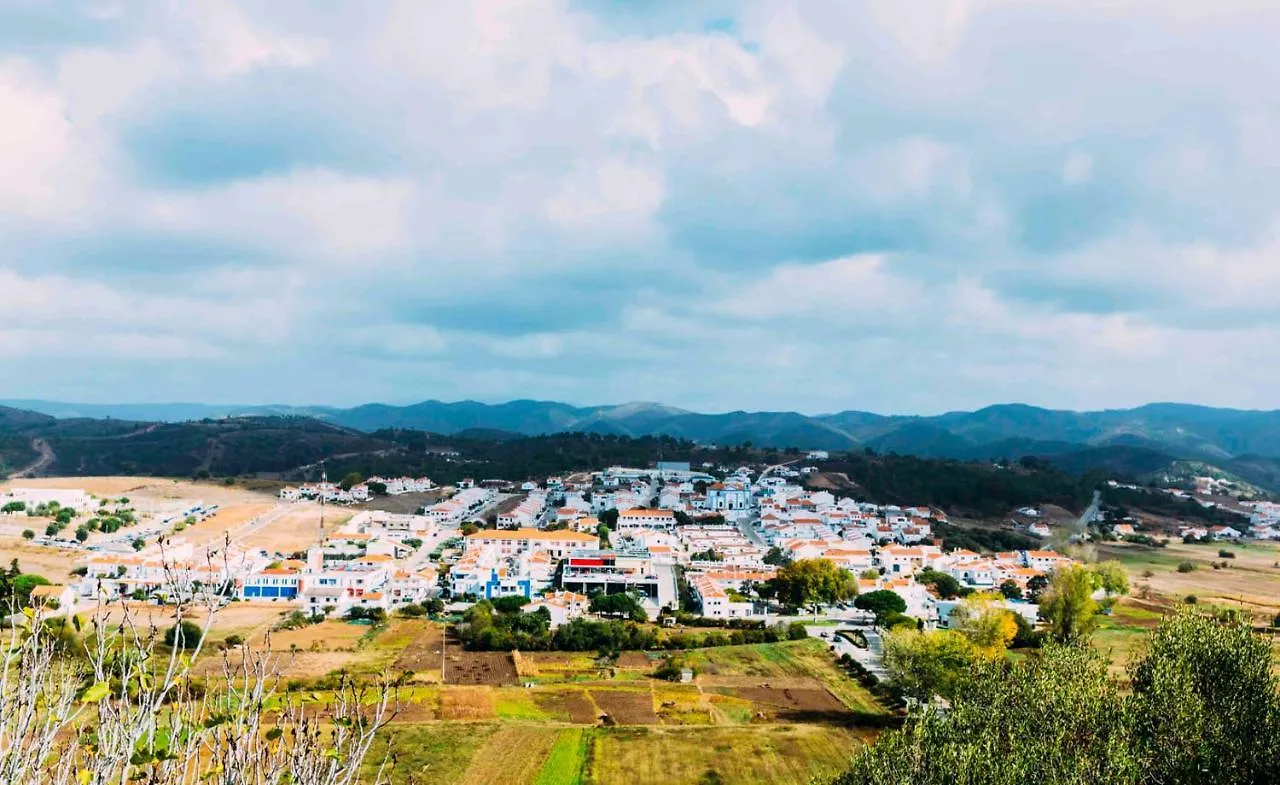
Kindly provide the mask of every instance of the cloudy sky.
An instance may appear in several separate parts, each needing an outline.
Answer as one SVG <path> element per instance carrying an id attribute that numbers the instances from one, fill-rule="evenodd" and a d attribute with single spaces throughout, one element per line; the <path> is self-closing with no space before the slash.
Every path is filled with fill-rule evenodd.
<path id="1" fill-rule="evenodd" d="M 1280 5 L 1271 0 L 763 0 L 759 2 L 603 0 L 210 3 L 10 0 L 0 4 L 0 396 L 98 402 L 335 403 L 535 397 L 586 404 L 651 399 L 702 410 L 769 409 L 931 412 L 1013 400 L 1076 409 L 1164 400 L 1266 408 L 1280 407 L 1280 78 Z"/>

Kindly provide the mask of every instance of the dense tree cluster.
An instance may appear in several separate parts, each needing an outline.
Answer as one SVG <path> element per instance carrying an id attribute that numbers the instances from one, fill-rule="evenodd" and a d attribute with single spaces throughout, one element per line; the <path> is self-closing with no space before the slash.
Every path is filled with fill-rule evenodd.
<path id="1" fill-rule="evenodd" d="M 798 608 L 832 604 L 853 598 L 857 592 L 856 581 L 850 573 L 826 559 L 804 559 L 783 565 L 769 582 L 772 596 L 785 605 Z"/>
<path id="2" fill-rule="evenodd" d="M 906 655 L 902 688 L 922 700 L 901 730 L 889 732 L 863 751 L 834 785 L 1012 785 L 1033 782 L 1042 785 L 1140 785 L 1252 785 L 1280 782 L 1280 684 L 1272 670 L 1271 644 L 1239 619 L 1188 610 L 1166 619 L 1151 637 L 1148 651 L 1129 670 L 1131 689 L 1123 690 L 1102 656 L 1085 645 L 1051 644 L 1039 654 L 1016 660 L 978 655 L 970 639 L 957 632 L 936 633 Z M 945 710 L 928 700 L 936 694 L 949 698 Z"/>
<path id="3" fill-rule="evenodd" d="M 910 456 L 861 454 L 822 464 L 824 470 L 844 473 L 858 485 L 867 499 L 876 503 L 926 504 L 981 517 L 996 517 L 1022 506 L 1047 503 L 1078 510 L 1087 506 L 1101 477 L 1093 474 L 1073 476 L 1045 464 L 1003 467 L 984 462 L 927 459 Z"/>
<path id="4" fill-rule="evenodd" d="M 457 632 L 465 647 L 472 650 L 575 651 L 676 650 L 720 646 L 770 643 L 806 637 L 802 624 L 768 626 L 762 624 L 744 625 L 738 628 L 694 632 L 662 629 L 633 621 L 574 619 L 552 631 L 546 609 L 524 612 L 514 603 L 481 601 L 468 610 Z"/>

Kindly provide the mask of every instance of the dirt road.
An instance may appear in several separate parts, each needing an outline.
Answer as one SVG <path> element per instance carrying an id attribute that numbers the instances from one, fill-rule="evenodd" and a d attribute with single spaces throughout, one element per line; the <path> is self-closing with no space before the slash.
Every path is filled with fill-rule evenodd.
<path id="1" fill-rule="evenodd" d="M 44 439 L 34 438 L 31 447 L 39 453 L 38 459 L 30 465 L 15 472 L 10 475 L 11 479 L 29 478 L 37 476 L 55 462 L 56 456 L 48 443 Z"/>

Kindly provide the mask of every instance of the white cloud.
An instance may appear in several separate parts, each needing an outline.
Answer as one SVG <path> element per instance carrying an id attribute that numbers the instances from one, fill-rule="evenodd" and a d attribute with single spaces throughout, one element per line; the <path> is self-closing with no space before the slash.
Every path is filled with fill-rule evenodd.
<path id="1" fill-rule="evenodd" d="M 304 170 L 281 176 L 236 182 L 224 188 L 187 195 L 162 194 L 150 200 L 148 207 L 148 224 L 165 229 L 185 231 L 213 238 L 242 238 L 273 249 L 285 258 L 310 256 L 314 260 L 340 264 L 350 259 L 369 260 L 381 254 L 392 254 L 403 248 L 409 236 L 408 215 L 416 187 L 409 180 L 350 177 L 323 170 Z"/>
<path id="2" fill-rule="evenodd" d="M 205 70 L 217 76 L 234 76 L 257 68 L 269 66 L 304 67 L 312 64 L 325 55 L 327 48 L 323 42 L 303 37 L 276 35 L 254 26 L 247 16 L 233 5 L 217 0 L 199 0 L 190 6 L 190 16 L 184 18 L 195 37 L 195 45 Z"/>
<path id="3" fill-rule="evenodd" d="M 1086 184 L 1093 180 L 1093 158 L 1089 155 L 1080 151 L 1072 151 L 1063 163 L 1062 172 L 1062 182 L 1066 185 L 1070 186 Z"/>
<path id="4" fill-rule="evenodd" d="M 93 175 L 93 162 L 84 160 L 75 129 L 67 117 L 62 99 L 32 68 L 17 60 L 0 60 L 0 211 L 36 218 L 49 218 L 65 210 L 73 210 L 84 206 L 85 190 Z"/>
<path id="5" fill-rule="evenodd" d="M 1274 303 L 1280 294 L 1280 188 L 1271 176 L 1280 117 L 1264 98 L 1279 69 L 1280 12 L 1273 3 L 1070 0 L 772 1 L 745 4 L 711 26 L 696 8 L 615 17 L 565 1 L 405 2 L 383 9 L 216 3 L 149 7 L 117 38 L 0 56 L 0 289 L 0 351 L 32 367 L 47 355 L 48 377 L 73 390 L 92 380 L 94 355 L 138 362 L 194 357 L 217 362 L 223 400 L 324 390 L 346 400 L 443 395 L 566 397 L 575 401 L 650 398 L 703 407 L 936 409 L 1018 398 L 1065 405 L 1108 405 L 1175 396 L 1216 403 L 1259 403 L 1280 379 L 1265 351 L 1277 337 Z M 1259 393 L 1211 384 L 1212 374 L 1250 380 Z M 155 389 L 199 392 L 174 373 Z M 183 165 L 208 150 L 227 167 Z M 1200 357 L 1205 371 L 1190 374 L 1185 356 Z"/>

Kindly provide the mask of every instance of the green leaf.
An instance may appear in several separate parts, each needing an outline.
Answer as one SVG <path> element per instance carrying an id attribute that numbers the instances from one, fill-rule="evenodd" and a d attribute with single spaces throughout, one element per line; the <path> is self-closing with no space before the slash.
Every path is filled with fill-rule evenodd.
<path id="1" fill-rule="evenodd" d="M 81 696 L 81 700 L 86 703 L 94 703 L 99 702 L 109 696 L 110 692 L 110 686 L 105 682 L 97 682 L 85 690 Z"/>

